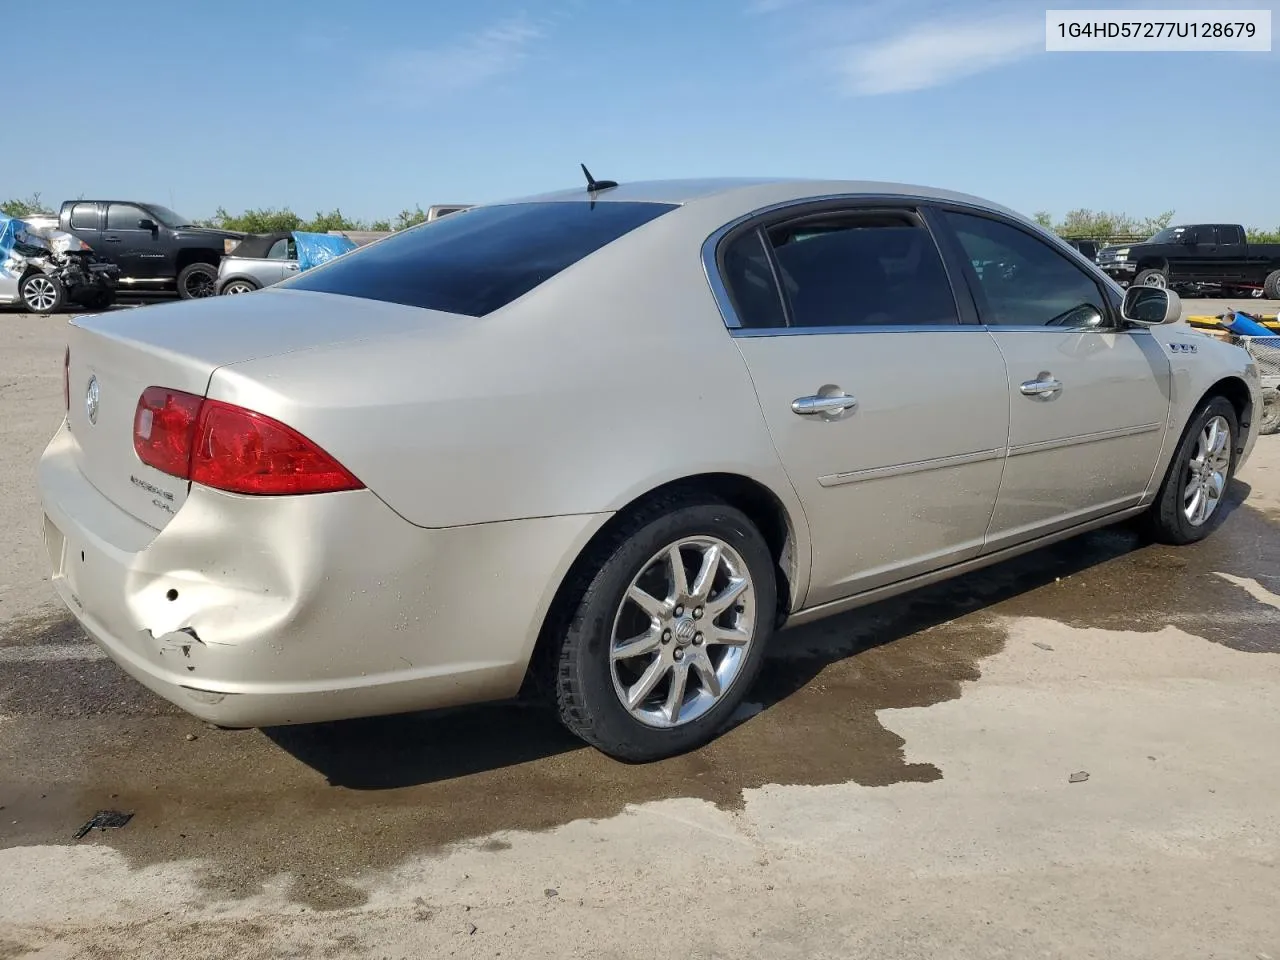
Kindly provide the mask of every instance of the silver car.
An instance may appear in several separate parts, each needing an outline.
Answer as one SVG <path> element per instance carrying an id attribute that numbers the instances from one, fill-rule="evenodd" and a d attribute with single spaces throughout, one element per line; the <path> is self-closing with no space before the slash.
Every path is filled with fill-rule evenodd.
<path id="1" fill-rule="evenodd" d="M 217 295 L 231 295 L 251 292 L 277 283 L 298 272 L 299 266 L 296 243 L 291 231 L 249 236 L 237 245 L 233 252 L 223 257 L 220 262 L 215 291 Z"/>
<path id="2" fill-rule="evenodd" d="M 526 686 L 547 696 L 571 731 L 615 757 L 644 761 L 693 748 L 722 730 L 751 688 L 774 630 L 891 596 L 1124 518 L 1141 517 L 1155 537 L 1174 544 L 1200 540 L 1222 519 L 1225 488 L 1256 442 L 1257 371 L 1244 351 L 1189 330 L 1171 291 L 1119 288 L 1079 253 L 1018 214 L 969 196 L 918 187 L 862 182 L 729 181 L 610 184 L 472 208 L 397 234 L 247 298 L 212 298 L 76 320 L 69 328 L 67 415 L 38 467 L 53 585 L 70 610 L 124 671 L 197 716 L 228 727 L 298 723 L 508 698 Z"/>

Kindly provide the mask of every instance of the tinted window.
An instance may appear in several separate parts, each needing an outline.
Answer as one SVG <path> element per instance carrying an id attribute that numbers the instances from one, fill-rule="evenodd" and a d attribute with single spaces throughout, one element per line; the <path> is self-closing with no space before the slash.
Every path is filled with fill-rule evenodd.
<path id="1" fill-rule="evenodd" d="M 745 328 L 765 328 L 786 326 L 786 320 L 781 298 L 760 231 L 754 230 L 735 239 L 726 248 L 721 261 L 721 271 L 741 326 Z"/>
<path id="2" fill-rule="evenodd" d="M 671 205 L 633 202 L 589 202 L 585 200 L 494 205 L 465 210 L 398 233 L 284 282 L 283 286 L 391 302 L 473 316 L 482 316 L 507 304 L 615 239 L 675 208 Z"/>
<path id="3" fill-rule="evenodd" d="M 138 222 L 142 219 L 155 219 L 140 208 L 132 205 L 111 203 L 108 207 L 106 229 L 113 230 L 139 230 Z"/>
<path id="4" fill-rule="evenodd" d="M 96 203 L 77 203 L 72 207 L 71 218 L 71 225 L 73 229 L 99 229 L 98 210 Z"/>
<path id="5" fill-rule="evenodd" d="M 1021 230 L 1000 222 L 970 215 L 949 212 L 945 214 L 977 275 L 979 290 L 984 300 L 982 316 L 984 322 L 993 325 L 1056 326 L 1087 329 L 1101 326 L 1107 313 L 1099 286 L 1090 276 L 1044 242 Z"/>
<path id="6" fill-rule="evenodd" d="M 1246 242 L 1242 227 L 1238 225 L 1218 225 L 1217 230 L 1218 242 L 1222 244 L 1238 244 Z"/>
<path id="7" fill-rule="evenodd" d="M 771 227 L 768 232 L 793 327 L 806 327 L 955 324 L 959 322 L 955 300 L 939 253 L 928 231 L 907 213 L 880 212 L 823 216 Z"/>

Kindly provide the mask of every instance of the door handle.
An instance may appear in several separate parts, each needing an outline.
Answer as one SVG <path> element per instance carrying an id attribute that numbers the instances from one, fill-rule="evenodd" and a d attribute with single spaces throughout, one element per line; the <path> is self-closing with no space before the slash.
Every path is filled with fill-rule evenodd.
<path id="1" fill-rule="evenodd" d="M 299 271 L 299 265 L 290 263 L 292 264 L 286 264 L 285 269 L 289 271 Z"/>
<path id="2" fill-rule="evenodd" d="M 120 237 L 116 236 L 104 236 L 103 239 L 108 242 L 120 242 Z"/>
<path id="3" fill-rule="evenodd" d="M 1062 383 L 1047 372 L 1041 372 L 1036 379 L 1023 382 L 1020 386 L 1020 390 L 1023 395 L 1036 399 L 1045 400 L 1050 400 L 1056 397 L 1063 389 Z"/>
<path id="4" fill-rule="evenodd" d="M 853 408 L 858 404 L 856 398 L 842 392 L 837 394 L 825 395 L 814 395 L 797 398 L 792 402 L 791 407 L 795 414 L 807 416 L 818 415 L 833 416 Z"/>

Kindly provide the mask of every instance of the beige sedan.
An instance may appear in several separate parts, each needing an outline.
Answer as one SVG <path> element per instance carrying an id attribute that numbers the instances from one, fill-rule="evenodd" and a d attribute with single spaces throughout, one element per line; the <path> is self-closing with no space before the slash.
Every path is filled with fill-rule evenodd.
<path id="1" fill-rule="evenodd" d="M 68 329 L 66 419 L 40 461 L 39 478 L 54 587 L 88 632 L 126 672 L 195 715 L 225 726 L 263 726 L 416 710 L 542 691 L 572 730 L 615 757 L 642 761 L 689 749 L 715 736 L 750 690 L 776 628 L 852 608 L 1125 518 L 1142 517 L 1155 537 L 1178 544 L 1200 539 L 1222 518 L 1225 487 L 1254 444 L 1258 373 L 1245 353 L 1180 325 L 1177 295 L 1153 288 L 1123 292 L 1082 256 L 1020 215 L 969 196 L 910 186 L 855 182 L 705 181 L 592 184 L 587 188 L 468 209 L 400 233 L 250 297 L 211 298 L 75 320 Z"/>

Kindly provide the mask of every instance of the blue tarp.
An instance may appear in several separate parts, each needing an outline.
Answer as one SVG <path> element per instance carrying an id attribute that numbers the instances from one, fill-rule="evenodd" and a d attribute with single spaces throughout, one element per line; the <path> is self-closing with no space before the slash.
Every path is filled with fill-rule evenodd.
<path id="1" fill-rule="evenodd" d="M 1274 336 L 1273 332 L 1249 315 L 1240 311 L 1234 311 L 1232 315 L 1232 321 L 1226 325 L 1227 330 L 1238 336 L 1269 337 Z"/>
<path id="2" fill-rule="evenodd" d="M 320 233 L 293 231 L 297 252 L 300 272 L 324 263 L 355 248 L 356 244 L 346 237 Z"/>

